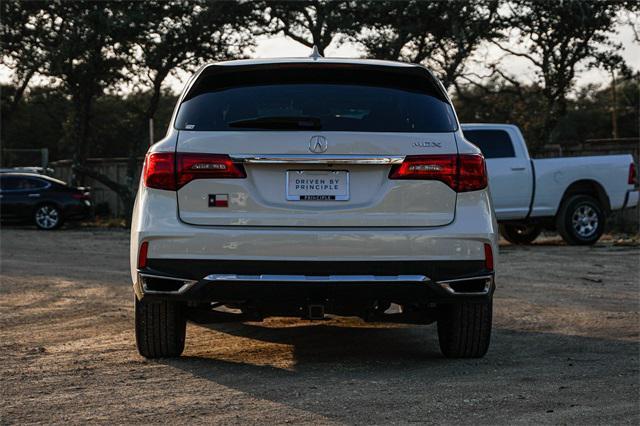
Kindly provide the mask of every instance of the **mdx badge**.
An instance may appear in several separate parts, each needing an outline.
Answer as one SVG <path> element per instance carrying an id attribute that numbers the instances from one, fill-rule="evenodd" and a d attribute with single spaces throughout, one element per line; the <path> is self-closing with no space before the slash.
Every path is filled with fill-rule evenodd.
<path id="1" fill-rule="evenodd" d="M 429 148 L 441 148 L 441 142 L 421 141 L 417 141 L 419 142 L 414 142 L 413 145 L 414 147 Z"/>
<path id="2" fill-rule="evenodd" d="M 310 138 L 309 144 L 309 148 L 310 152 L 318 154 L 326 152 L 328 147 L 328 143 L 326 138 L 318 135 L 319 136 L 314 136 Z"/>

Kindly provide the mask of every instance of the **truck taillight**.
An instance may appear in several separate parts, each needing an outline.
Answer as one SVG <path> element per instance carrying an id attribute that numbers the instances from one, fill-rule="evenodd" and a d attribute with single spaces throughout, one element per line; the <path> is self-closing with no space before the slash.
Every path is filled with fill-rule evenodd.
<path id="1" fill-rule="evenodd" d="M 441 181 L 458 192 L 476 191 L 487 187 L 487 176 L 484 157 L 479 154 L 453 154 L 449 155 L 407 156 L 400 166 L 394 166 L 389 175 L 389 179 L 434 180 Z"/>
<path id="2" fill-rule="evenodd" d="M 630 185 L 636 185 L 637 175 L 635 164 L 635 163 L 631 162 L 629 166 L 628 183 Z"/>
<path id="3" fill-rule="evenodd" d="M 484 245 L 485 263 L 485 268 L 490 271 L 493 271 L 494 267 L 494 261 L 492 248 L 490 244 L 485 243 Z"/>
<path id="4" fill-rule="evenodd" d="M 241 164 L 234 163 L 228 155 L 190 153 L 151 153 L 146 156 L 143 172 L 143 181 L 146 187 L 169 190 L 177 190 L 193 180 L 200 179 L 216 179 L 245 178 L 246 174 Z"/>
<path id="5" fill-rule="evenodd" d="M 142 269 L 146 268 L 147 263 L 148 247 L 148 242 L 146 241 L 141 244 L 139 251 L 138 262 L 138 269 Z"/>

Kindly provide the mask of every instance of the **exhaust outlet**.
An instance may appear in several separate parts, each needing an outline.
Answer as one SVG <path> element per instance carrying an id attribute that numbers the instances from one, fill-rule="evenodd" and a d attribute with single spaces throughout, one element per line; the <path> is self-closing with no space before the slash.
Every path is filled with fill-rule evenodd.
<path id="1" fill-rule="evenodd" d="M 145 294 L 180 294 L 184 292 L 194 285 L 196 281 L 187 280 L 173 277 L 158 276 L 147 274 L 140 274 L 140 278 L 142 285 L 142 289 Z"/>
<path id="2" fill-rule="evenodd" d="M 493 276 L 484 276 L 480 277 L 475 277 L 452 280 L 442 281 L 437 282 L 437 284 L 451 294 L 458 295 L 485 295 L 490 292 L 493 284 Z"/>

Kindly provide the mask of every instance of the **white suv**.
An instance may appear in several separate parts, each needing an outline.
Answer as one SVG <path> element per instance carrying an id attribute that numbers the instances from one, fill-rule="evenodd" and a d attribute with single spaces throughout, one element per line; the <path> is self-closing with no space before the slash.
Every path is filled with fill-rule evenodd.
<path id="1" fill-rule="evenodd" d="M 441 350 L 447 357 L 480 357 L 486 353 L 490 340 L 495 259 L 497 252 L 497 227 L 489 193 L 484 159 L 476 147 L 464 139 L 451 102 L 439 81 L 423 66 L 385 61 L 313 58 L 233 61 L 206 65 L 190 80 L 178 102 L 166 138 L 149 148 L 133 215 L 131 234 L 131 273 L 135 291 L 135 322 L 138 351 L 147 358 L 179 356 L 184 348 L 186 320 L 203 323 L 226 321 L 254 321 L 271 316 L 292 316 L 315 320 L 328 314 L 360 317 L 367 321 L 387 321 L 426 324 L 437 322 Z"/>

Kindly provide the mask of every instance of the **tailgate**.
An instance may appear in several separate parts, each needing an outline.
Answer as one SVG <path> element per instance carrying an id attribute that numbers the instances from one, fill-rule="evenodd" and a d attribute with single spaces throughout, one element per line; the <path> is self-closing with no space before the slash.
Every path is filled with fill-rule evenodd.
<path id="1" fill-rule="evenodd" d="M 212 132 L 180 131 L 177 153 L 204 153 L 229 155 L 243 167 L 247 177 L 241 179 L 199 179 L 191 181 L 178 190 L 179 215 L 182 221 L 196 225 L 225 226 L 370 227 L 386 227 L 390 226 L 423 227 L 442 226 L 454 221 L 456 192 L 444 183 L 436 180 L 391 180 L 388 175 L 394 163 L 401 162 L 406 155 L 441 154 L 455 154 L 457 150 L 453 133 L 417 134 L 413 133 L 355 132 L 262 131 Z"/>

